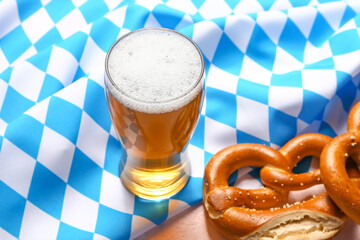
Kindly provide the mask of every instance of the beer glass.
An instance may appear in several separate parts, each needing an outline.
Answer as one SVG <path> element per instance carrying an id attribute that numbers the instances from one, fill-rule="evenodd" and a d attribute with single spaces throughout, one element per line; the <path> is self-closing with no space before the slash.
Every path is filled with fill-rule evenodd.
<path id="1" fill-rule="evenodd" d="M 190 173 L 190 162 L 185 158 L 181 157 L 193 133 L 198 120 L 203 100 L 204 90 L 204 61 L 201 51 L 191 39 L 176 31 L 163 28 L 143 28 L 124 35 L 116 41 L 107 53 L 105 64 L 105 91 L 110 115 L 123 149 L 120 166 L 120 177 L 125 187 L 138 196 L 147 199 L 161 199 L 169 197 L 181 190 L 187 183 Z"/>

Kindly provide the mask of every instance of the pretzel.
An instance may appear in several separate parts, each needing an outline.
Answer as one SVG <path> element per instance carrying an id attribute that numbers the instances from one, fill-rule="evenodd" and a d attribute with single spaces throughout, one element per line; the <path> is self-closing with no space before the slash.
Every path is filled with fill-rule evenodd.
<path id="1" fill-rule="evenodd" d="M 327 192 L 333 200 L 344 213 L 357 223 L 360 224 L 360 180 L 358 175 L 357 178 L 351 178 L 346 169 L 346 161 L 350 156 L 359 166 L 360 162 L 359 154 L 360 150 L 360 101 L 352 108 L 348 117 L 348 132 L 335 137 L 324 149 L 320 159 L 320 168 L 323 182 Z"/>
<path id="2" fill-rule="evenodd" d="M 292 190 L 302 190 L 321 183 L 321 177 L 320 170 L 318 169 L 307 173 L 297 174 L 290 173 L 281 169 L 275 169 L 268 166 L 264 166 L 261 171 L 261 179 L 264 184 L 271 187 L 279 189 Z M 313 133 L 307 133 L 292 139 L 282 147 L 279 151 L 283 156 L 285 156 L 290 163 L 290 167 L 291 169 L 302 159 L 307 156 L 312 156 L 320 159 L 320 155 L 322 151 L 326 144 L 330 142 L 333 139 L 325 135 Z"/>
<path id="3" fill-rule="evenodd" d="M 211 220 L 222 234 L 229 239 L 259 239 L 267 237 L 277 239 L 285 237 L 315 239 L 327 239 L 336 234 L 344 224 L 344 216 L 333 203 L 326 193 L 300 203 L 291 204 L 287 203 L 288 190 L 301 189 L 306 185 L 308 187 L 322 182 L 318 180 L 319 176 L 319 170 L 311 173 L 296 175 L 291 173 L 291 170 L 302 157 L 309 155 L 319 156 L 324 145 L 331 139 L 321 134 L 306 134 L 292 140 L 279 151 L 266 146 L 255 144 L 238 144 L 223 149 L 212 157 L 205 168 L 203 191 L 203 197 L 204 205 Z M 228 186 L 228 178 L 232 172 L 239 168 L 247 166 L 263 167 L 261 171 L 261 179 L 267 186 L 261 189 L 253 190 L 247 190 Z M 279 173 L 285 178 L 277 181 L 273 176 Z"/>

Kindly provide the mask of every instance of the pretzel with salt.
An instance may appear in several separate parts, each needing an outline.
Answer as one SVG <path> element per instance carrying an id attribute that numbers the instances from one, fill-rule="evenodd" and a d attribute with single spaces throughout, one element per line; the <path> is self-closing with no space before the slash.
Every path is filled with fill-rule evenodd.
<path id="1" fill-rule="evenodd" d="M 326 193 L 300 203 L 288 204 L 287 200 L 288 190 L 300 189 L 320 183 L 318 171 L 297 176 L 291 173 L 291 169 L 303 156 L 310 155 L 319 156 L 323 147 L 331 138 L 318 134 L 310 134 L 297 137 L 279 151 L 262 145 L 254 144 L 239 144 L 228 147 L 214 155 L 208 163 L 205 170 L 203 193 L 204 205 L 211 220 L 222 234 L 229 239 L 259 239 L 263 238 L 280 239 L 285 237 L 315 239 L 327 239 L 336 234 L 344 224 L 344 216 L 333 203 Z M 261 179 L 267 185 L 263 189 L 251 190 L 246 190 L 228 186 L 228 178 L 232 172 L 239 168 L 247 166 L 263 167 L 261 171 Z M 280 171 L 284 178 L 276 180 L 273 174 L 277 175 Z"/>
<path id="2" fill-rule="evenodd" d="M 347 132 L 336 137 L 325 147 L 321 155 L 320 162 L 320 168 L 323 182 L 327 192 L 333 200 L 344 213 L 357 223 L 360 224 L 360 181 L 359 177 L 352 179 L 346 169 L 346 161 L 350 156 L 360 166 L 360 159 L 359 155 L 360 151 L 360 101 L 352 108 L 348 117 L 348 132 Z"/>
<path id="3" fill-rule="evenodd" d="M 291 190 L 301 190 L 306 189 L 314 185 L 322 183 L 321 178 L 320 169 L 315 170 L 310 172 L 300 174 L 296 174 L 279 169 L 275 169 L 268 166 L 266 166 L 261 169 L 261 179 L 264 184 L 268 186 L 272 186 L 273 188 Z M 292 139 L 282 147 L 279 151 L 290 163 L 290 167 L 291 169 L 302 159 L 307 156 L 312 156 L 320 159 L 320 155 L 322 151 L 326 144 L 330 142 L 333 139 L 325 135 L 313 133 L 309 133 L 307 134 L 303 134 L 297 137 Z"/>

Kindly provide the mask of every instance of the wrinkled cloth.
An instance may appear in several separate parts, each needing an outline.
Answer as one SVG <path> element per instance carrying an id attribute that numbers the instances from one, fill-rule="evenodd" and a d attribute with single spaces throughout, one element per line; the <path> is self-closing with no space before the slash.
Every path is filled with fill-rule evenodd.
<path id="1" fill-rule="evenodd" d="M 278 149 L 290 139 L 305 132 L 319 132 L 333 137 L 346 131 L 348 110 L 359 100 L 360 60 L 360 1 L 298 0 L 192 0 L 123 0 L 52 0 L 2 0 L 0 4 L 0 239 L 125 239 L 134 238 L 202 200 L 203 171 L 208 160 L 218 151 L 227 146 L 238 143 L 261 143 Z M 197 127 L 184 156 L 191 161 L 191 177 L 185 188 L 173 197 L 162 201 L 145 201 L 128 192 L 119 179 L 119 163 L 122 150 L 109 116 L 104 91 L 104 62 L 106 54 L 113 42 L 123 34 L 144 27 L 163 27 L 177 30 L 187 35 L 197 43 L 204 55 L 206 71 L 206 96 Z M 359 226 L 349 220 L 347 225 L 335 239 L 357 239 L 360 233 Z M 259 186 L 259 169 L 249 168 L 237 174 L 247 179 L 245 187 Z M 317 160 L 305 159 L 297 167 L 296 172 L 305 172 L 318 166 Z"/>

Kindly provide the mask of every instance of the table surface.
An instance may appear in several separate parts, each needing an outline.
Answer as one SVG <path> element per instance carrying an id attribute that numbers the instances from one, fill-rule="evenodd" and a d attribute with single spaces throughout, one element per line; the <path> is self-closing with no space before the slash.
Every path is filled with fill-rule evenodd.
<path id="1" fill-rule="evenodd" d="M 213 224 L 209 220 L 202 203 L 198 203 L 198 204 L 168 220 L 137 238 L 136 240 L 159 240 L 166 239 L 179 240 L 183 240 L 194 239 L 195 236 L 199 236 L 195 238 L 206 240 L 224 240 L 224 238 L 218 233 Z"/>

